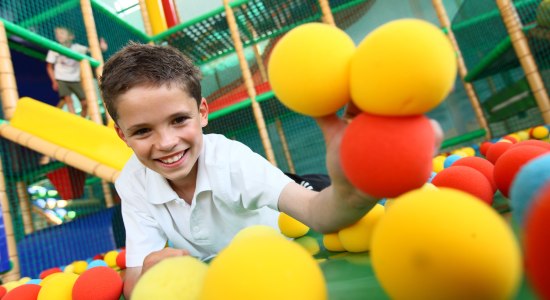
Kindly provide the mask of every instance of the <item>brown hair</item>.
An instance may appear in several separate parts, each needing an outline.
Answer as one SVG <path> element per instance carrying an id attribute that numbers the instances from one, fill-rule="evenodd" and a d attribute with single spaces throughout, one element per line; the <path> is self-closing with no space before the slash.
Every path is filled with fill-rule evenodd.
<path id="1" fill-rule="evenodd" d="M 105 63 L 99 86 L 107 111 L 116 123 L 118 118 L 117 109 L 117 100 L 120 95 L 125 93 L 132 88 L 138 86 L 153 87 L 157 87 L 174 84 L 186 92 L 200 104 L 202 98 L 201 93 L 201 74 L 199 69 L 193 64 L 191 60 L 178 50 L 170 46 L 151 45 L 145 44 L 130 43 L 115 54 Z"/>

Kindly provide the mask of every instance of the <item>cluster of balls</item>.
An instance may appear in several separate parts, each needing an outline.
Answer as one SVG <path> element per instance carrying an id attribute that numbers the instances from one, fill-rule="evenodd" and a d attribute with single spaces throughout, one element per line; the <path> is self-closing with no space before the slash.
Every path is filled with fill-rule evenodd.
<path id="1" fill-rule="evenodd" d="M 236 235 L 228 246 L 224 249 L 208 264 L 194 257 L 189 256 L 169 258 L 162 261 L 155 265 L 142 276 L 137 283 L 132 294 L 132 299 L 138 300 L 147 299 L 179 300 L 210 299 L 271 299 L 275 300 L 284 299 L 327 299 L 327 291 L 324 277 L 319 265 L 307 250 L 296 243 L 288 239 L 272 227 L 258 225 L 245 228 Z"/>
<path id="2" fill-rule="evenodd" d="M 5 300 L 72 300 L 83 300 L 87 299 L 110 300 L 117 300 L 121 298 L 123 285 L 122 276 L 118 273 L 126 268 L 125 259 L 125 250 L 113 250 L 103 254 L 99 254 L 87 261 L 83 260 L 75 261 L 68 265 L 63 267 L 56 267 L 45 270 L 40 273 L 39 278 L 33 279 L 25 277 L 15 281 L 8 282 L 0 287 L 0 299 Z"/>
<path id="3" fill-rule="evenodd" d="M 456 56 L 451 44 L 440 29 L 424 21 L 404 18 L 384 24 L 367 35 L 356 48 L 352 40 L 342 30 L 322 24 L 306 24 L 290 31 L 274 49 L 268 66 L 271 86 L 279 100 L 290 109 L 309 116 L 318 117 L 334 114 L 351 100 L 361 111 L 351 122 L 344 133 L 340 149 L 342 169 L 351 183 L 364 192 L 375 197 L 392 199 L 392 205 L 374 225 L 369 246 L 373 269 L 380 284 L 391 298 L 402 299 L 454 298 L 458 299 L 481 298 L 512 298 L 519 285 L 522 270 L 519 246 L 511 229 L 499 214 L 476 196 L 456 188 L 442 187 L 438 188 L 425 184 L 432 176 L 432 163 L 435 144 L 433 126 L 424 114 L 440 104 L 452 89 L 456 76 Z M 345 249 L 338 231 L 338 241 L 335 235 L 326 238 L 336 242 L 326 248 Z"/>

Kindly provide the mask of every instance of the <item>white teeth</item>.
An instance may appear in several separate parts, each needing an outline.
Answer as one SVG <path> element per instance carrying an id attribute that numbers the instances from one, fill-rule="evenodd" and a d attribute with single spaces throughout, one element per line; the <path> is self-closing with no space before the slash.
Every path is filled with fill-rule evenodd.
<path id="1" fill-rule="evenodd" d="M 170 164 L 175 162 L 179 160 L 183 157 L 183 152 L 175 156 L 171 157 L 167 159 L 161 159 L 162 162 L 166 164 Z"/>

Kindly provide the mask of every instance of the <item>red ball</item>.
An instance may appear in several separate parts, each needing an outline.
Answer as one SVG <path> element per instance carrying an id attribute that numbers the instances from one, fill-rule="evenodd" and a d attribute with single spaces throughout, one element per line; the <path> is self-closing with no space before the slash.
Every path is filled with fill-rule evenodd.
<path id="1" fill-rule="evenodd" d="M 544 148 L 550 150 L 550 143 L 539 140 L 527 140 L 518 143 L 511 146 L 510 149 L 523 146 L 536 146 Z"/>
<path id="2" fill-rule="evenodd" d="M 422 115 L 400 117 L 376 116 L 361 112 L 349 125 L 344 133 L 340 150 L 340 158 L 343 171 L 352 184 L 363 192 L 375 197 L 383 198 L 387 197 L 392 198 L 406 192 L 420 187 L 425 184 L 430 177 L 432 170 L 432 158 L 435 147 L 435 134 L 429 119 Z"/>
<path id="3" fill-rule="evenodd" d="M 548 230 L 550 227 L 550 185 L 546 185 L 537 195 L 534 199 L 531 207 L 526 217 L 523 242 L 524 246 L 524 257 L 527 277 L 534 289 L 540 297 L 540 299 L 550 299 L 550 266 L 550 240 L 548 237 Z"/>
<path id="4" fill-rule="evenodd" d="M 39 276 L 39 279 L 43 279 L 50 275 L 55 273 L 62 272 L 62 270 L 58 267 L 54 267 L 49 269 L 48 269 L 41 272 Z"/>
<path id="5" fill-rule="evenodd" d="M 509 141 L 513 144 L 517 143 L 518 141 L 517 139 L 512 136 L 508 135 L 505 136 L 501 138 Z"/>
<path id="6" fill-rule="evenodd" d="M 91 259 L 96 260 L 103 260 L 104 256 L 101 254 L 97 254 Z"/>
<path id="7" fill-rule="evenodd" d="M 492 206 L 494 193 L 493 192 L 492 187 L 488 179 L 479 171 L 471 167 L 465 166 L 456 166 L 454 165 L 443 170 L 436 174 L 431 183 L 438 187 L 445 187 L 452 188 L 466 192 L 478 198 L 482 201 Z"/>
<path id="8" fill-rule="evenodd" d="M 0 299 L 2 299 L 5 295 L 7 293 L 7 289 L 3 286 L 0 285 Z"/>
<path id="9" fill-rule="evenodd" d="M 38 297 L 39 292 L 41 288 L 41 286 L 36 284 L 23 284 L 9 291 L 4 297 L 0 297 L 0 299 L 5 300 L 36 300 Z"/>
<path id="10" fill-rule="evenodd" d="M 497 161 L 494 168 L 494 176 L 497 187 L 502 194 L 506 197 L 508 197 L 509 189 L 515 176 L 522 166 L 534 158 L 549 152 L 550 151 L 541 147 L 531 146 L 522 146 L 506 151 Z"/>
<path id="11" fill-rule="evenodd" d="M 125 269 L 126 267 L 126 252 L 125 250 L 121 250 L 118 254 L 116 258 L 116 262 L 117 266 L 121 269 Z"/>
<path id="12" fill-rule="evenodd" d="M 103 266 L 99 266 L 88 269 L 79 276 L 74 285 L 72 291 L 72 300 L 115 300 L 119 299 L 122 293 L 123 285 L 123 281 L 117 272 L 108 267 Z"/>
<path id="13" fill-rule="evenodd" d="M 512 145 L 511 143 L 503 142 L 497 142 L 490 146 L 487 151 L 486 158 L 494 165 L 501 155 L 509 149 Z"/>
<path id="14" fill-rule="evenodd" d="M 485 156 L 486 156 L 487 151 L 492 144 L 493 146 L 493 143 L 486 141 L 485 141 L 481 143 L 480 146 L 479 150 L 482 155 Z"/>
<path id="15" fill-rule="evenodd" d="M 456 161 L 452 166 L 464 166 L 471 167 L 482 173 L 489 181 L 492 188 L 493 194 L 496 192 L 497 188 L 494 178 L 494 165 L 486 159 L 480 157 L 476 157 L 472 156 L 473 157 L 465 157 Z"/>

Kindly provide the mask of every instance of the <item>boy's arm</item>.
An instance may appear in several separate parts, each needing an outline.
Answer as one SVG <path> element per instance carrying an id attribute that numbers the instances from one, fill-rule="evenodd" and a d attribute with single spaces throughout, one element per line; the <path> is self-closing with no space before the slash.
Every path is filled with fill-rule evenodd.
<path id="1" fill-rule="evenodd" d="M 46 66 L 47 73 L 52 83 L 52 88 L 55 92 L 56 91 L 58 90 L 57 82 L 55 78 L 54 71 L 54 65 L 51 63 L 47 63 Z"/>
<path id="2" fill-rule="evenodd" d="M 141 274 L 141 267 L 129 267 L 131 268 L 126 268 L 124 275 L 124 283 L 123 292 L 125 299 L 130 299 L 130 297 L 131 293 Z"/>

